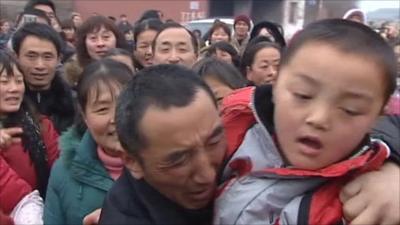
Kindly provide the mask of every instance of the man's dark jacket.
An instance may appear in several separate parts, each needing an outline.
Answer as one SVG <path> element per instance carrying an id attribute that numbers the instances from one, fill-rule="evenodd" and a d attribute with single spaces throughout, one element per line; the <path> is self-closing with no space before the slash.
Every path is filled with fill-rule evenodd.
<path id="1" fill-rule="evenodd" d="M 196 210 L 191 210 L 185 209 L 176 204 L 162 195 L 148 184 L 142 179 L 138 180 L 132 177 L 132 175 L 125 169 L 120 178 L 115 183 L 108 193 L 102 208 L 99 224 L 107 225 L 110 224 L 117 225 L 138 224 L 142 225 L 149 224 L 163 224 L 167 225 L 194 224 L 211 224 L 212 216 L 212 211 L 211 207 L 206 209 Z"/>
<path id="2" fill-rule="evenodd" d="M 75 105 L 71 89 L 68 85 L 57 71 L 55 76 L 51 83 L 50 89 L 42 91 L 32 91 L 27 86 L 26 90 L 25 95 L 28 96 L 33 103 L 36 108 L 40 113 L 49 117 L 59 134 L 64 131 L 73 124 L 75 116 Z"/>

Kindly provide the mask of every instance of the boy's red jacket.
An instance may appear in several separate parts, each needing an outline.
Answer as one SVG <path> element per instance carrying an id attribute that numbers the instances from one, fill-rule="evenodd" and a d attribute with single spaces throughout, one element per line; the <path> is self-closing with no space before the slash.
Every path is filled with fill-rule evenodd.
<path id="1" fill-rule="evenodd" d="M 256 87 L 249 87 L 236 91 L 225 99 L 222 108 L 222 118 L 228 143 L 226 158 L 227 163 L 222 176 L 225 182 L 221 187 L 219 195 L 216 200 L 214 224 L 250 224 L 267 222 L 271 224 L 340 224 L 342 220 L 342 205 L 338 198 L 341 188 L 347 181 L 364 172 L 378 169 L 389 155 L 390 150 L 383 142 L 373 141 L 368 146 L 363 148 L 363 152 L 348 159 L 318 170 L 306 170 L 284 167 L 284 163 L 278 149 L 274 143 L 274 138 L 269 134 L 271 124 L 265 124 L 267 120 L 272 123 L 273 103 L 267 99 L 272 96 L 270 88 L 259 88 L 256 93 Z M 262 96 L 265 111 L 262 116 L 256 111 L 261 109 L 255 106 L 255 99 Z"/>

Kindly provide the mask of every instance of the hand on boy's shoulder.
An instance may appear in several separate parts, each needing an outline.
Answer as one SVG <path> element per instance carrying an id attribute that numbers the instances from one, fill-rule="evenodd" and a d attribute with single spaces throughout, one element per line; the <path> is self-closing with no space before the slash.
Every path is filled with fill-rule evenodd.
<path id="1" fill-rule="evenodd" d="M 386 162 L 380 170 L 369 172 L 358 177 L 347 184 L 341 191 L 340 198 L 343 204 L 343 211 L 346 219 L 353 225 L 378 224 L 385 225 L 400 224 L 400 172 L 400 166 L 390 162 Z"/>

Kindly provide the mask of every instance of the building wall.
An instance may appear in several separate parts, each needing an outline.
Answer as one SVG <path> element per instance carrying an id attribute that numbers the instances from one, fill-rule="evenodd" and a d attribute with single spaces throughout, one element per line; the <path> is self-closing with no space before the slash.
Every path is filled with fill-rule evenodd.
<path id="1" fill-rule="evenodd" d="M 0 18 L 6 18 L 14 21 L 17 15 L 21 12 L 22 12 L 28 0 L 0 0 Z M 72 0 L 53 0 L 54 4 L 55 3 L 57 15 L 60 20 L 63 20 L 69 17 L 72 10 Z"/>
<path id="2" fill-rule="evenodd" d="M 107 16 L 113 16 L 118 19 L 121 14 L 126 14 L 130 21 L 135 21 L 140 18 L 141 14 L 146 10 L 153 9 L 161 10 L 164 15 L 164 19 L 172 19 L 178 22 L 184 22 L 190 20 L 203 18 L 207 17 L 208 11 L 208 0 L 199 0 L 195 1 L 189 0 L 100 0 L 96 1 L 92 0 L 73 0 L 74 10 L 80 13 L 85 19 L 94 13 L 101 14 Z"/>

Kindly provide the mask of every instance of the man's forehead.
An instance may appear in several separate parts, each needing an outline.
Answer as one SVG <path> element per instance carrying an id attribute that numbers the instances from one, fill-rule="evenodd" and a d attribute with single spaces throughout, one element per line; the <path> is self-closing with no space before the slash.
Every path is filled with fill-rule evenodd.
<path id="1" fill-rule="evenodd" d="M 186 42 L 190 42 L 190 35 L 186 29 L 185 28 L 175 27 L 171 27 L 173 28 L 168 28 L 164 30 L 160 33 L 159 34 L 156 41 L 159 42 L 163 42 L 167 41 L 172 42 L 178 42 L 176 41 L 182 42 L 183 40 Z"/>
<path id="2" fill-rule="evenodd" d="M 53 42 L 52 42 L 49 40 L 35 36 L 31 35 L 30 35 L 26 37 L 21 44 L 21 49 L 36 51 L 41 52 L 55 52 L 57 51 L 56 47 Z"/>

